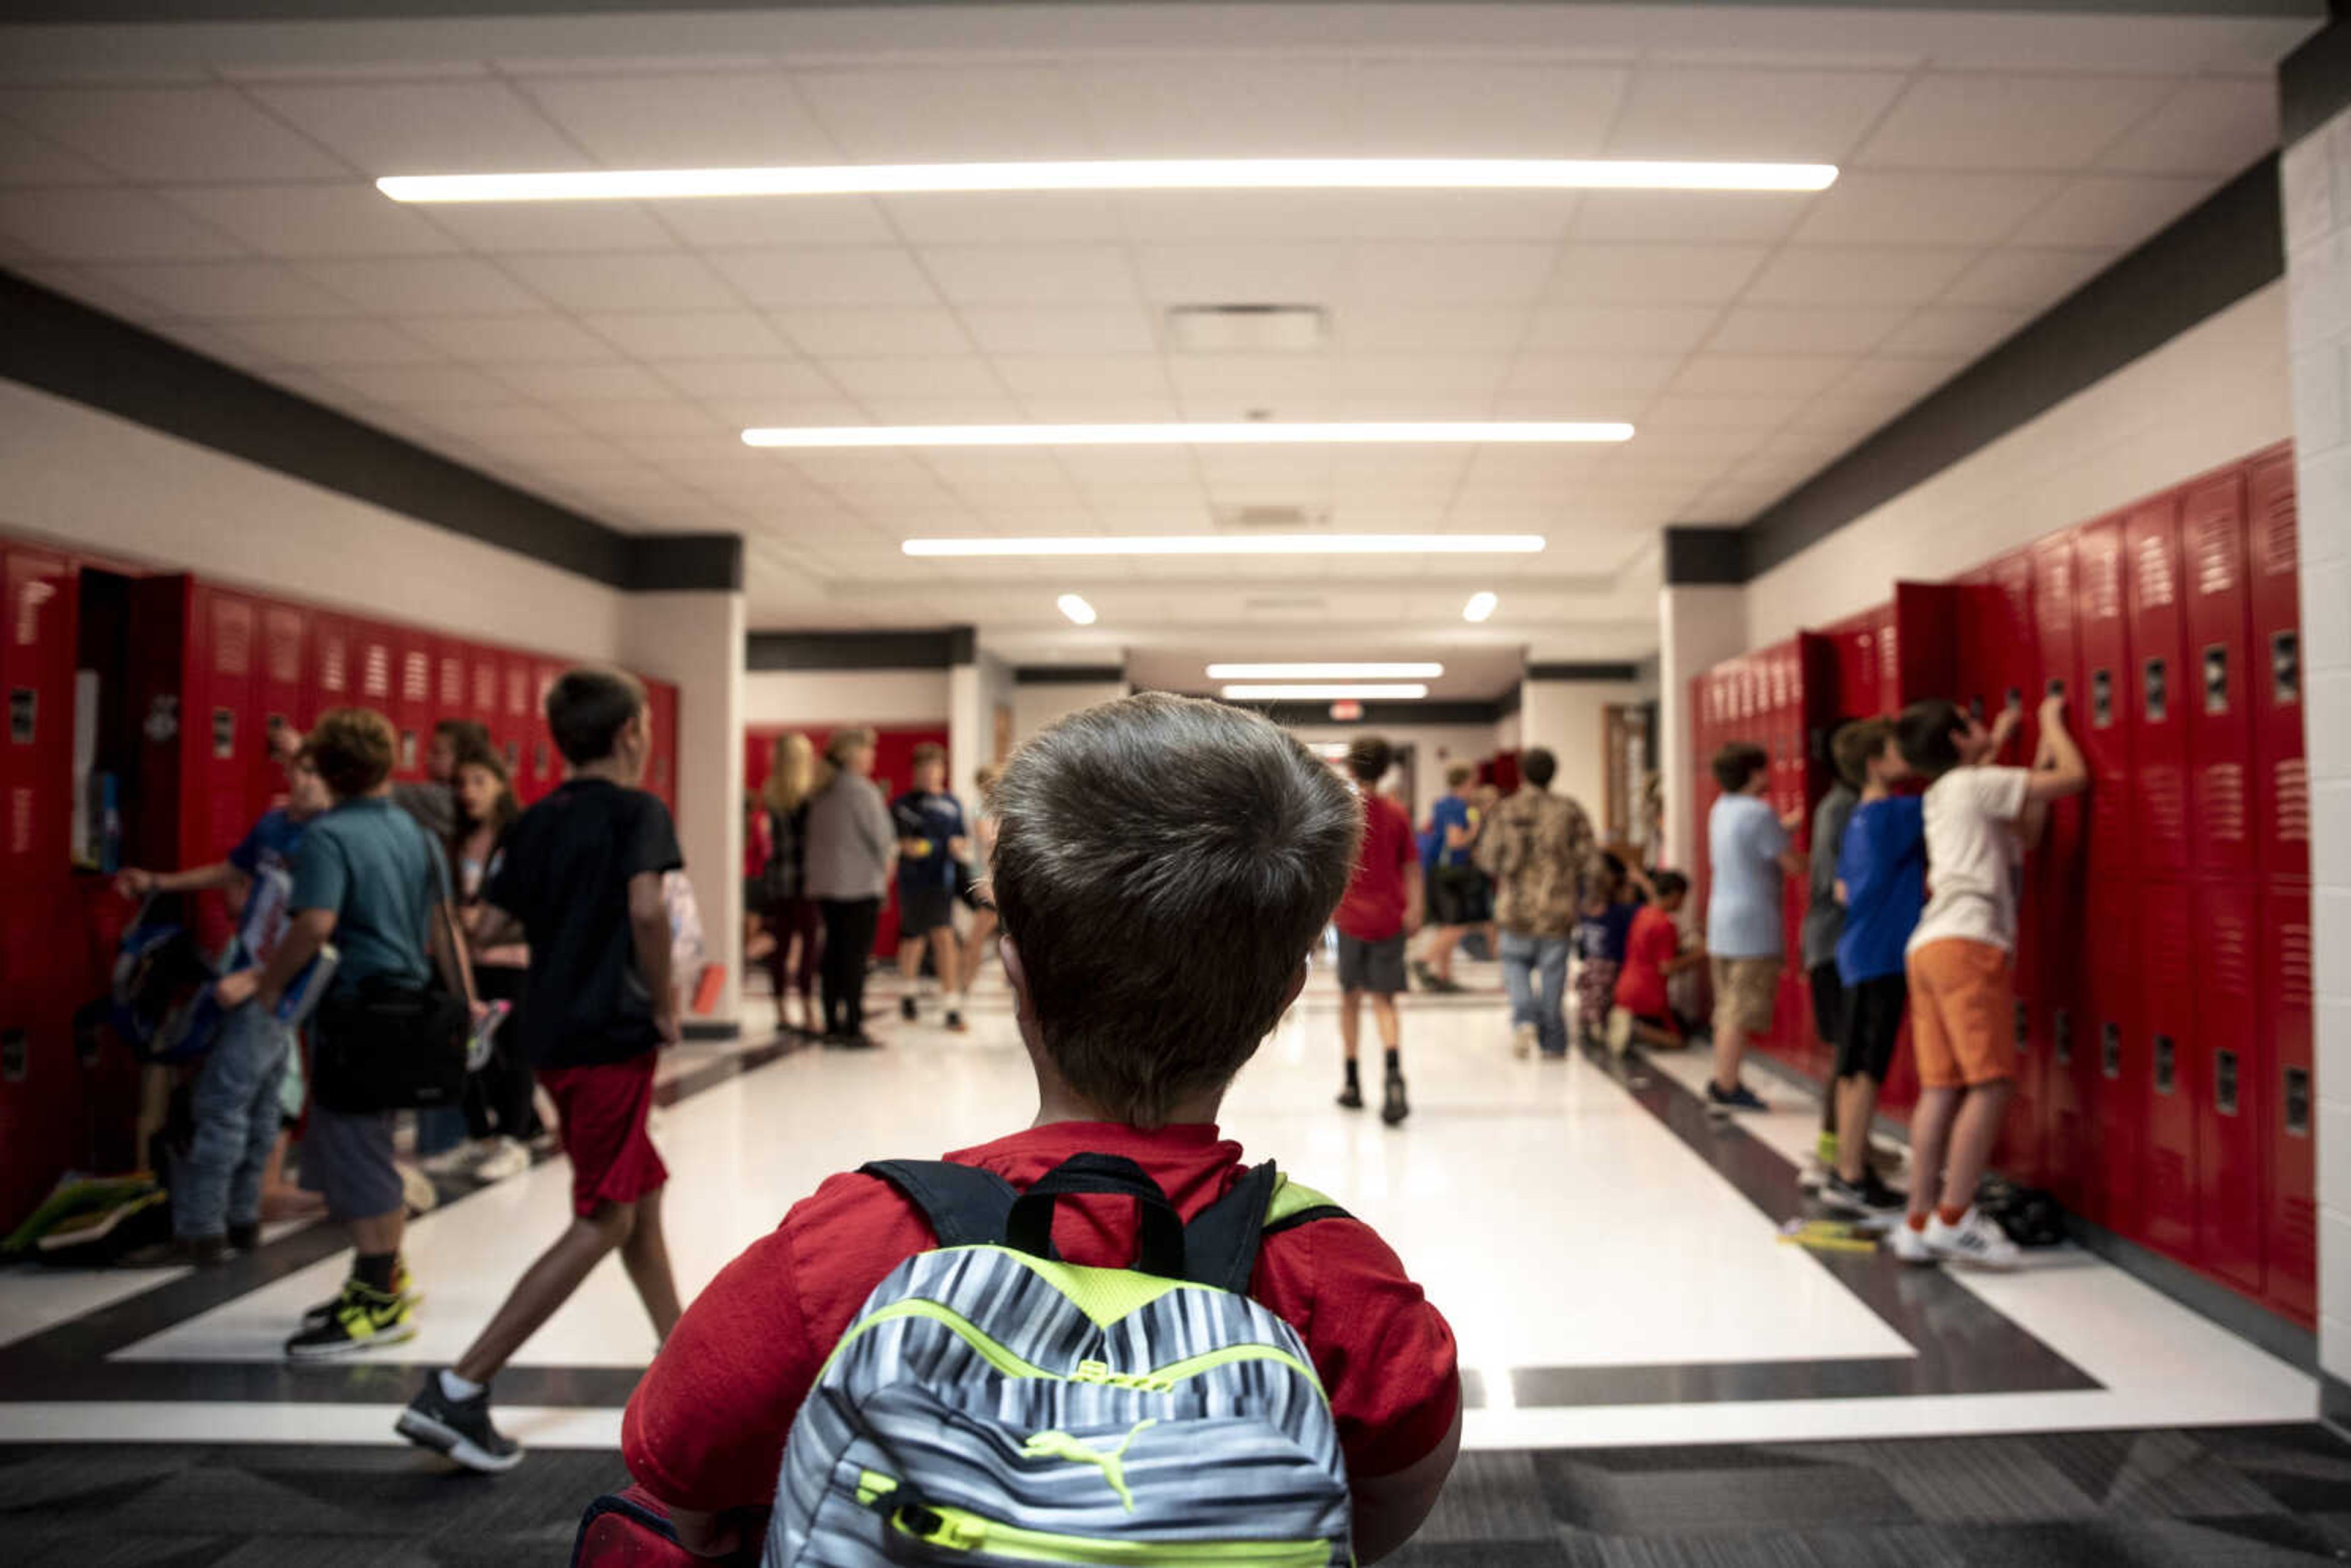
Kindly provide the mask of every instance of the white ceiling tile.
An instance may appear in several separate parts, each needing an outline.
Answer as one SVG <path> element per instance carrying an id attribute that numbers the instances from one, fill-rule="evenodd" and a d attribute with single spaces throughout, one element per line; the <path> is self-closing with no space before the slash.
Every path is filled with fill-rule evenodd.
<path id="1" fill-rule="evenodd" d="M 1582 199 L 1573 192 L 1423 191 L 1401 201 L 1394 192 L 1284 192 L 1153 193 L 1122 197 L 1119 202 L 1128 230 L 1139 243 L 1192 243 L 1225 240 L 1287 242 L 1336 239 L 1376 239 L 1447 241 L 1555 240 L 1565 232 Z"/>
<path id="2" fill-rule="evenodd" d="M 651 358 L 648 366 L 690 398 L 711 399 L 826 400 L 838 398 L 841 391 L 813 364 L 785 356 L 778 350 L 773 359 L 679 361 Z"/>
<path id="3" fill-rule="evenodd" d="M 1332 454 L 1328 448 L 1301 447 L 1227 446 L 1200 448 L 1196 455 L 1204 480 L 1211 493 L 1237 488 L 1261 489 L 1293 489 L 1302 494 L 1318 496 L 1327 491 L 1332 476 Z"/>
<path id="4" fill-rule="evenodd" d="M 459 360 L 475 363 L 532 365 L 610 362 L 614 357 L 611 346 L 568 318 L 544 310 L 517 315 L 424 317 L 400 322 L 402 331 Z"/>
<path id="5" fill-rule="evenodd" d="M 368 260 L 322 260 L 308 264 L 303 270 L 309 278 L 342 295 L 367 312 L 397 315 L 469 315 L 527 311 L 537 308 L 540 301 L 492 264 L 469 256 Z"/>
<path id="6" fill-rule="evenodd" d="M 584 314 L 581 323 L 631 356 L 642 360 L 755 361 L 784 356 L 790 350 L 763 316 L 743 311 L 654 311 Z"/>
<path id="7" fill-rule="evenodd" d="M 843 307 L 786 309 L 770 312 L 770 319 L 801 352 L 814 356 L 873 357 L 900 354 L 959 354 L 970 351 L 972 346 L 952 310 L 912 306 L 895 308 Z"/>
<path id="8" fill-rule="evenodd" d="M 452 252 L 459 247 L 417 209 L 392 203 L 367 183 L 183 187 L 164 193 L 165 200 L 265 252 L 280 257 L 383 256 Z"/>
<path id="9" fill-rule="evenodd" d="M 1489 416 L 1496 394 L 1493 389 L 1426 383 L 1415 386 L 1378 385 L 1343 381 L 1333 382 L 1324 402 L 1325 417 L 1340 421 L 1375 421 L 1410 419 L 1447 421 L 1481 420 Z"/>
<path id="10" fill-rule="evenodd" d="M 1861 172 L 1848 173 L 1815 199 L 1813 209 L 1795 233 L 1801 243 L 1827 245 L 1984 246 L 2001 242 L 2030 214 L 2063 188 L 2062 179 L 2042 174 Z"/>
<path id="11" fill-rule="evenodd" d="M 1487 397 L 1496 392 L 1511 365 L 1510 355 L 1426 354 L 1422 355 L 1351 356 L 1332 361 L 1330 374 L 1335 390 L 1384 397 L 1418 392 L 1433 395 Z"/>
<path id="12" fill-rule="evenodd" d="M 1474 156 L 1568 158 L 1596 156 L 1625 92 L 1630 72 L 1622 68 L 1542 63 L 1518 65 L 1490 61 L 1374 59 L 1356 66 L 1353 81 L 1359 146 L 1367 156 L 1468 157 Z"/>
<path id="13" fill-rule="evenodd" d="M 1542 293 L 1557 256 L 1553 246 L 1531 245 L 1369 243 L 1359 247 L 1351 260 L 1346 285 L 1348 298 L 1377 302 L 1504 304 L 1534 299 Z"/>
<path id="14" fill-rule="evenodd" d="M 1589 394 L 1624 402 L 1657 391 L 1672 382 L 1684 361 L 1678 353 L 1631 353 L 1578 350 L 1573 352 L 1531 352 L 1518 359 L 1510 371 L 1502 389 L 1512 394 Z"/>
<path id="15" fill-rule="evenodd" d="M 800 101 L 790 77 L 781 71 L 656 73 L 633 70 L 622 74 L 535 78 L 520 86 L 546 116 L 608 167 L 647 169 L 825 163 L 841 161 L 837 148 Z"/>
<path id="16" fill-rule="evenodd" d="M 1848 356 L 1736 355 L 1708 351 L 1692 356 L 1672 383 L 1673 392 L 1698 393 L 1767 393 L 1800 396 L 1818 392 L 1857 363 Z"/>
<path id="17" fill-rule="evenodd" d="M 2013 232 L 2010 243 L 2021 246 L 2133 248 L 2199 203 L 2220 183 L 2214 179 L 2142 176 L 2092 176 L 2074 180 Z"/>
<path id="18" fill-rule="evenodd" d="M 644 204 L 688 246 L 705 250 L 893 244 L 899 238 L 876 202 L 850 196 L 804 200 L 674 200 L 651 202 Z"/>
<path id="19" fill-rule="evenodd" d="M 1836 308 L 1760 306 L 1740 306 L 1729 312 L 1708 345 L 1710 350 L 1730 353 L 1786 354 L 1845 354 L 1864 352 L 1878 344 L 1911 314 L 1901 308 Z"/>
<path id="20" fill-rule="evenodd" d="M 232 336 L 271 361 L 314 367 L 404 365 L 440 362 L 447 358 L 439 350 L 380 321 L 349 317 L 340 319 L 309 319 L 247 322 L 230 329 Z"/>
<path id="21" fill-rule="evenodd" d="M 1164 423 L 1182 417 L 1182 412 L 1170 390 L 1149 394 L 1123 394 L 1113 397 L 1092 392 L 1073 392 L 1054 389 L 1016 394 L 1016 400 L 1025 419 L 1038 423 Z"/>
<path id="22" fill-rule="evenodd" d="M 1570 244 L 1561 257 L 1551 285 L 1552 296 L 1565 302 L 1612 301 L 1660 304 L 1727 303 L 1752 278 L 1769 252 L 1759 245 Z"/>
<path id="23" fill-rule="evenodd" d="M 584 402 L 639 401 L 674 396 L 674 390 L 639 365 L 622 363 L 549 363 L 494 366 L 493 372 L 500 381 L 528 396 L 558 406 Z"/>
<path id="24" fill-rule="evenodd" d="M 2010 246 L 1987 253 L 1966 270 L 1940 298 L 1945 304 L 2043 308 L 2066 296 L 2103 270 L 2115 259 L 2116 252 L 2106 249 L 2035 249 Z"/>
<path id="25" fill-rule="evenodd" d="M 683 254 L 647 253 L 516 256 L 502 264 L 534 292 L 559 307 L 578 311 L 649 309 L 691 310 L 737 308 L 742 301 L 703 259 Z"/>
<path id="26" fill-rule="evenodd" d="M 1195 60 L 1092 60 L 1081 68 L 1081 82 L 1102 156 L 1115 158 L 1340 156 L 1360 149 L 1350 68 L 1345 62 L 1226 56 L 1208 69 Z"/>
<path id="27" fill-rule="evenodd" d="M 961 305 L 1067 303 L 1071 304 L 1125 303 L 1136 298 L 1134 273 L 1124 250 L 1117 246 L 1034 246 L 1007 245 L 929 248 L 916 257 L 947 301 Z"/>
<path id="28" fill-rule="evenodd" d="M 277 263 L 253 261 L 223 262 L 98 267 L 89 269 L 90 277 L 146 298 L 172 314 L 204 319 L 227 319 L 347 315 L 350 302 Z"/>
<path id="29" fill-rule="evenodd" d="M 1515 349 L 1527 335 L 1533 314 L 1528 309 L 1483 307 L 1426 308 L 1394 304 L 1352 304 L 1333 313 L 1332 324 L 1334 344 L 1351 353 L 1378 353 L 1430 350 L 1468 353 L 1506 352 Z"/>
<path id="30" fill-rule="evenodd" d="M 249 89 L 259 102 L 371 177 L 398 174 L 563 170 L 594 166 L 513 88 L 497 80 L 439 80 L 320 85 L 258 85 Z"/>
<path id="31" fill-rule="evenodd" d="M 1656 398 L 1644 413 L 1640 427 L 1644 436 L 1662 431 L 1689 429 L 1773 429 L 1786 423 L 1804 399 L 1794 392 L 1740 395 L 1674 392 Z"/>
<path id="32" fill-rule="evenodd" d="M 890 305 L 935 306 L 938 297 L 910 255 L 902 249 L 841 246 L 761 250 L 713 254 L 708 260 L 756 305 L 771 308 Z"/>
<path id="33" fill-rule="evenodd" d="M 1165 303 L 1319 303 L 1329 299 L 1337 289 L 1346 249 L 1335 243 L 1279 245 L 1227 243 L 1197 245 L 1153 245 L 1137 247 L 1134 259 L 1146 298 Z"/>
<path id="34" fill-rule="evenodd" d="M 444 421 L 427 413 L 428 421 L 494 450 L 521 451 L 527 442 L 554 440 L 575 442 L 584 434 L 580 426 L 555 410 L 534 403 L 507 402 L 466 407 L 462 414 L 454 414 Z M 600 476 L 608 465 L 599 465 Z"/>
<path id="35" fill-rule="evenodd" d="M 1241 418 L 1251 409 L 1267 408 L 1284 420 L 1301 417 L 1297 410 L 1321 400 L 1331 389 L 1332 368 L 1319 360 L 1291 357 L 1238 356 L 1174 357 L 1166 363 L 1169 379 L 1183 403 L 1232 411 L 1212 416 L 1224 419 Z"/>
<path id="36" fill-rule="evenodd" d="M 2256 79 L 2210 79 L 2186 81 L 2159 110 L 2109 146 L 2097 161 L 2100 168 L 2121 172 L 2179 174 L 2234 174 L 2279 143 L 2279 95 L 2275 81 L 2266 77 Z"/>
<path id="37" fill-rule="evenodd" d="M 886 198 L 877 204 L 897 233 L 912 245 L 1059 244 L 1123 241 L 1126 232 L 1117 200 L 1110 196 L 1071 193 L 937 193 Z"/>
<path id="38" fill-rule="evenodd" d="M 117 187 L 0 189 L 0 230 L 37 253 L 66 260 L 183 260 L 235 256 L 246 254 L 247 247 L 219 229 L 176 210 L 144 192 Z"/>
<path id="39" fill-rule="evenodd" d="M 1685 241 L 1715 244 L 1776 242 L 1787 235 L 1821 197 L 1814 193 L 1636 192 L 1586 192 L 1580 199 L 1572 232 L 1581 241 Z"/>
<path id="40" fill-rule="evenodd" d="M 1910 168 L 2060 170 L 2085 166 L 2124 131 L 2156 109 L 2172 85 L 2167 78 L 2131 76 L 2016 75 L 1973 73 L 1930 73 L 1916 79 L 1855 157 L 1865 169 Z"/>
<path id="41" fill-rule="evenodd" d="M 1081 353 L 1051 355 L 999 355 L 993 361 L 1003 384 L 1015 394 L 1101 395 L 1109 398 L 1164 395 L 1169 387 L 1162 360 L 1150 353 L 1116 354 Z"/>
<path id="42" fill-rule="evenodd" d="M 758 397 L 709 400 L 702 406 L 735 437 L 744 429 L 755 427 L 835 427 L 878 423 L 868 410 L 836 392 L 821 398 Z M 769 470 L 773 460 L 768 453 L 738 447 L 742 455 Z"/>
<path id="43" fill-rule="evenodd" d="M 1608 141 L 1608 152 L 1614 157 L 1843 161 L 1904 86 L 1905 76 L 1885 71 L 1815 71 L 1655 67 L 1638 72 Z"/>
<path id="44" fill-rule="evenodd" d="M 1527 344 L 1530 350 L 1593 350 L 1679 355 L 1698 347 L 1722 317 L 1722 311 L 1708 307 L 1615 307 L 1563 305 L 1545 307 L 1537 313 Z"/>
<path id="45" fill-rule="evenodd" d="M 392 407 L 425 409 L 459 404 L 509 404 L 515 400 L 512 390 L 478 371 L 456 365 L 382 365 L 341 367 L 330 371 L 330 378 L 368 399 Z"/>
<path id="46" fill-rule="evenodd" d="M 580 429 L 601 435 L 663 435 L 717 434 L 733 440 L 737 433 L 711 411 L 680 397 L 580 403 L 566 408 L 565 416 Z"/>
<path id="47" fill-rule="evenodd" d="M 671 234 L 653 216 L 649 204 L 628 202 L 591 201 L 499 204 L 449 204 L 432 207 L 433 219 L 454 234 L 469 248 L 492 255 L 617 251 L 659 251 L 674 248 Z"/>
<path id="48" fill-rule="evenodd" d="M 1844 246 L 1792 245 L 1782 247 L 1764 267 L 1743 296 L 1747 302 L 1809 305 L 1923 303 L 1942 292 L 1979 253 L 1971 250 L 1919 246 Z"/>
<path id="49" fill-rule="evenodd" d="M 165 321 L 152 324 L 148 329 L 199 353 L 226 364 L 234 365 L 275 375 L 280 367 L 281 356 L 262 350 L 228 326 L 186 321 Z"/>
<path id="50" fill-rule="evenodd" d="M 1023 306 L 967 307 L 959 314 L 972 339 L 983 352 L 993 354 L 1133 353 L 1151 350 L 1155 344 L 1151 318 L 1136 306 L 1071 306 L 1067 307 Z"/>
<path id="51" fill-rule="evenodd" d="M 1021 491 L 1036 496 L 1052 495 L 1058 497 L 1071 487 L 1071 479 L 1059 464 L 1057 453 L 1040 449 L 971 449 L 933 451 L 923 454 L 923 461 L 944 483 L 969 497 L 986 492 Z"/>
<path id="52" fill-rule="evenodd" d="M 1476 448 L 1463 476 L 1462 495 L 1482 505 L 1499 507 L 1508 505 L 1503 495 L 1550 492 L 1553 507 L 1561 501 L 1556 486 L 1591 483 L 1610 455 L 1591 448 L 1498 445 Z"/>
<path id="53" fill-rule="evenodd" d="M 1092 154 L 1081 99 L 1059 67 L 966 63 L 943 68 L 810 70 L 795 74 L 803 99 L 850 160 L 859 162 L 967 162 L 1027 159 L 1081 159 Z"/>
<path id="54" fill-rule="evenodd" d="M 106 169 L 20 127 L 11 126 L 6 135 L 0 137 L 0 185 L 26 184 L 41 185 L 97 184 L 110 183 L 117 177 Z"/>
<path id="55" fill-rule="evenodd" d="M 1001 395 L 1003 391 L 986 361 L 977 356 L 931 358 L 831 359 L 821 361 L 823 370 L 842 390 L 862 400 L 868 396 L 958 398 L 985 398 Z"/>
<path id="56" fill-rule="evenodd" d="M 328 153 L 261 111 L 228 87 L 0 90 L 0 112 L 121 174 L 141 181 L 230 181 L 252 179 L 331 179 L 350 172 Z"/>
<path id="57" fill-rule="evenodd" d="M 2029 311 L 1986 307 L 1939 306 L 1924 308 L 1879 345 L 1879 352 L 1895 356 L 1980 355 L 2005 339 L 2032 318 Z"/>

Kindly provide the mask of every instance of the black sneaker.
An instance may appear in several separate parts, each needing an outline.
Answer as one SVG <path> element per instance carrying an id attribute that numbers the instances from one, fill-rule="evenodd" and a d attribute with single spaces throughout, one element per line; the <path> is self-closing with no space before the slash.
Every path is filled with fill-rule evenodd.
<path id="1" fill-rule="evenodd" d="M 968 1027 L 958 1009 L 948 1009 L 945 1015 L 945 1026 L 948 1030 L 956 1032 L 967 1032 Z"/>
<path id="2" fill-rule="evenodd" d="M 909 1022 L 915 1021 L 918 1016 L 916 1000 L 912 995 L 901 997 L 900 1010 L 902 1018 Z"/>
<path id="3" fill-rule="evenodd" d="M 131 1269 L 211 1268 L 227 1261 L 230 1244 L 220 1235 L 191 1238 L 176 1238 L 145 1246 L 122 1255 L 120 1265 Z"/>
<path id="4" fill-rule="evenodd" d="M 525 1458 L 521 1447 L 497 1431 L 490 1419 L 488 1388 L 464 1401 L 453 1399 L 444 1392 L 438 1371 L 427 1373 L 423 1387 L 396 1420 L 394 1431 L 410 1441 L 442 1454 L 465 1468 L 486 1474 L 502 1473 L 514 1468 Z"/>
<path id="5" fill-rule="evenodd" d="M 1412 977 L 1426 989 L 1433 992 L 1438 988 L 1437 976 L 1425 960 L 1416 959 L 1409 964 Z"/>
<path id="6" fill-rule="evenodd" d="M 349 1279 L 322 1322 L 306 1326 L 284 1344 L 287 1358 L 296 1361 L 323 1360 L 407 1341 L 417 1333 L 411 1301 L 404 1296 L 377 1291 L 357 1279 Z"/>
<path id="7" fill-rule="evenodd" d="M 1381 1118 L 1385 1124 L 1394 1126 L 1401 1124 L 1409 1115 L 1409 1106 L 1406 1100 L 1405 1081 L 1401 1073 L 1392 1072 L 1385 1077 Z"/>
<path id="8" fill-rule="evenodd" d="M 1768 1110 L 1768 1106 L 1742 1083 L 1729 1092 L 1722 1091 L 1719 1084 L 1710 1080 L 1706 1090 L 1709 1109 L 1723 1113 L 1737 1111 L 1761 1113 Z"/>
<path id="9" fill-rule="evenodd" d="M 262 1243 L 261 1228 L 258 1222 L 248 1224 L 230 1224 L 226 1233 L 227 1245 L 234 1251 L 246 1252 L 256 1249 Z"/>
<path id="10" fill-rule="evenodd" d="M 1352 1080 L 1347 1082 L 1337 1098 L 1336 1103 L 1343 1108 L 1360 1111 L 1365 1103 L 1359 1082 Z"/>
<path id="11" fill-rule="evenodd" d="M 823 1043 L 827 1048 L 838 1050 L 870 1050 L 878 1048 L 880 1041 L 871 1035 L 862 1031 L 845 1031 L 826 1035 Z"/>
<path id="12" fill-rule="evenodd" d="M 1840 1175 L 1832 1171 L 1824 1181 L 1819 1194 L 1823 1204 L 1832 1208 L 1860 1217 L 1885 1218 L 1901 1215 L 1907 1208 L 1907 1196 L 1886 1186 L 1874 1170 L 1866 1170 L 1858 1182 L 1848 1182 Z"/>
<path id="13" fill-rule="evenodd" d="M 423 1293 L 417 1286 L 403 1259 L 395 1263 L 393 1278 L 394 1293 L 413 1309 L 423 1301 Z M 301 1316 L 300 1324 L 305 1331 L 314 1330 L 328 1322 L 342 1305 L 342 1294 L 307 1310 Z M 346 1285 L 354 1281 L 347 1279 Z"/>

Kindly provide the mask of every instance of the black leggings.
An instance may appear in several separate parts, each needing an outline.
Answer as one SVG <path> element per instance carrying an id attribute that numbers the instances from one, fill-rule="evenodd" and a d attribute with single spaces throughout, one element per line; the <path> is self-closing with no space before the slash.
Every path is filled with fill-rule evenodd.
<path id="1" fill-rule="evenodd" d="M 531 1065 L 522 1048 L 517 1014 L 509 1013 L 494 1038 L 491 1060 L 478 1071 L 467 1076 L 463 1105 L 469 1135 L 477 1140 L 496 1134 L 528 1142 L 539 1132 L 533 1097 L 534 1082 Z M 484 965 L 474 969 L 477 993 L 484 1000 L 517 1000 L 522 988 L 523 971 L 510 967 Z"/>
<path id="2" fill-rule="evenodd" d="M 777 1006 L 780 1009 L 789 989 L 797 989 L 806 1002 L 812 996 L 817 981 L 822 925 L 817 903 L 804 898 L 793 898 L 771 903 L 765 913 L 768 930 L 775 943 L 768 961 Z"/>
<path id="3" fill-rule="evenodd" d="M 855 900 L 820 900 L 819 905 L 824 927 L 824 946 L 820 972 L 826 1032 L 832 1034 L 854 1034 L 862 1031 L 863 1023 L 862 990 L 866 968 L 877 932 L 882 902 L 878 897 Z"/>

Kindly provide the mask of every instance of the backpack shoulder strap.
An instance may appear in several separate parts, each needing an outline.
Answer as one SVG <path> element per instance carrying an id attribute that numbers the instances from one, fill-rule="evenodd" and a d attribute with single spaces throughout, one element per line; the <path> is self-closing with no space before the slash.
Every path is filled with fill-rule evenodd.
<path id="1" fill-rule="evenodd" d="M 1269 1207 L 1282 1179 L 1270 1160 L 1248 1171 L 1236 1186 L 1197 1215 L 1185 1228 L 1186 1275 L 1192 1282 L 1218 1288 L 1238 1294 L 1247 1294 L 1268 1220 Z"/>
<path id="2" fill-rule="evenodd" d="M 1008 1180 L 991 1171 L 946 1161 L 884 1161 L 864 1164 L 860 1173 L 885 1181 L 923 1212 L 943 1248 L 1004 1243 L 1017 1191 Z"/>
<path id="3" fill-rule="evenodd" d="M 1322 1220 L 1353 1218 L 1348 1211 L 1322 1194 L 1282 1176 L 1271 1197 L 1262 1230 L 1269 1236 Z"/>

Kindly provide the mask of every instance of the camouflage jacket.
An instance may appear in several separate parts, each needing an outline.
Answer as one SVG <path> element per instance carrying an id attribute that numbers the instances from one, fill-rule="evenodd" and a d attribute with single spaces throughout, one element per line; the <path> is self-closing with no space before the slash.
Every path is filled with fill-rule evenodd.
<path id="1" fill-rule="evenodd" d="M 1495 879 L 1497 924 L 1507 933 L 1563 938 L 1572 933 L 1584 890 L 1596 884 L 1600 846 L 1585 812 L 1572 798 L 1524 787 L 1495 808 L 1481 827 L 1475 852 L 1476 863 Z"/>

